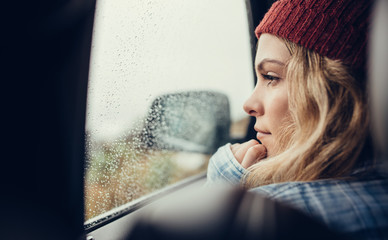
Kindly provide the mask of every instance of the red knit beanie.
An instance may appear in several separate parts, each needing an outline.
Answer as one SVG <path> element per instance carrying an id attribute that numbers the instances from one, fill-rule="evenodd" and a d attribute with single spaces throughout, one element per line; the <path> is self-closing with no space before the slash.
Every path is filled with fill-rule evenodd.
<path id="1" fill-rule="evenodd" d="M 369 0 L 279 0 L 272 5 L 255 31 L 257 38 L 263 33 L 270 33 L 289 40 L 302 46 L 308 49 L 313 50 L 323 56 L 326 56 L 331 59 L 338 59 L 351 66 L 355 69 L 360 68 L 365 69 L 366 63 L 366 48 L 371 6 L 373 1 Z"/>

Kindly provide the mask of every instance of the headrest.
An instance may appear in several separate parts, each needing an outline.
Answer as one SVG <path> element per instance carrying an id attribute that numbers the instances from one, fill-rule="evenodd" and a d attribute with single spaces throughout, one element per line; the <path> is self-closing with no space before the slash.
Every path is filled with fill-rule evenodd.
<path id="1" fill-rule="evenodd" d="M 388 21 L 388 1 L 384 0 L 376 1 L 376 4 L 374 10 L 371 33 L 371 39 L 369 49 L 370 54 L 369 57 L 369 70 L 370 92 L 371 100 L 372 122 L 373 131 L 375 144 L 377 149 L 381 154 L 380 158 L 384 160 L 385 169 L 388 169 L 388 100 L 388 70 L 387 66 L 388 60 L 388 49 L 387 45 L 388 41 L 388 29 L 386 25 Z"/>

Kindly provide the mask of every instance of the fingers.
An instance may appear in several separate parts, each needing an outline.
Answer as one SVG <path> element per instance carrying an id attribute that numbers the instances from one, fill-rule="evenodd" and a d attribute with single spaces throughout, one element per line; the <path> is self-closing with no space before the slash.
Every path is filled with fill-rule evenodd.
<path id="1" fill-rule="evenodd" d="M 253 147 L 254 146 L 259 144 L 258 141 L 252 139 L 252 140 L 249 141 L 241 144 L 236 145 L 235 143 L 231 148 L 232 152 L 239 163 L 242 163 L 243 160 L 245 155 L 249 148 Z"/>
<path id="2" fill-rule="evenodd" d="M 260 144 L 258 144 L 249 148 L 246 153 L 241 163 L 242 167 L 247 168 L 254 164 L 260 160 L 266 157 L 267 153 L 267 151 L 264 145 Z"/>
<path id="3" fill-rule="evenodd" d="M 261 144 L 257 141 L 253 139 L 249 141 L 241 144 L 235 144 L 231 145 L 231 150 L 237 160 L 242 166 L 242 167 L 247 168 L 259 161 L 267 156 L 267 151 L 264 145 Z"/>

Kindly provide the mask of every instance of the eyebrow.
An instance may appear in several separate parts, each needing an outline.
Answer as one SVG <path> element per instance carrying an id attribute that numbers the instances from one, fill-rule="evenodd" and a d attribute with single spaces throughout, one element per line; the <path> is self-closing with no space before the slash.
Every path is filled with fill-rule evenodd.
<path id="1" fill-rule="evenodd" d="M 267 62 L 277 64 L 283 67 L 284 65 L 285 67 L 285 63 L 284 63 L 280 61 L 275 59 L 266 58 L 262 60 L 257 66 L 257 70 L 262 70 L 263 68 L 264 63 L 269 63 Z"/>

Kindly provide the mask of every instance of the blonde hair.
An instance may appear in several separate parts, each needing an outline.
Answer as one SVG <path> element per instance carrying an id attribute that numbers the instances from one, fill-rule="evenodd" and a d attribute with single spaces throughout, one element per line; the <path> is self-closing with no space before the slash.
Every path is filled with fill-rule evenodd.
<path id="1" fill-rule="evenodd" d="M 247 188 L 274 183 L 290 181 L 308 181 L 327 178 L 339 178 L 349 175 L 356 165 L 358 156 L 363 148 L 366 137 L 369 131 L 369 118 L 365 85 L 365 81 L 355 80 L 349 68 L 337 60 L 331 60 L 292 42 L 282 39 L 290 52 L 291 58 L 287 65 L 288 94 L 290 113 L 290 118 L 285 127 L 283 135 L 279 142 L 280 149 L 277 155 L 260 161 L 249 168 L 249 172 L 244 178 L 244 184 Z"/>

